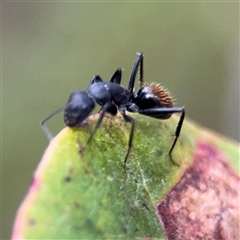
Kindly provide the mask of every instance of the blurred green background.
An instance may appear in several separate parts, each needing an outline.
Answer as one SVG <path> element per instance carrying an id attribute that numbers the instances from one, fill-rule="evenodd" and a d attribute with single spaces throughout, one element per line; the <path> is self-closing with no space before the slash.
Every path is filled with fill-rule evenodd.
<path id="1" fill-rule="evenodd" d="M 65 104 L 71 92 L 78 89 L 85 89 L 93 75 L 98 74 L 105 79 L 109 79 L 118 66 L 124 68 L 123 85 L 127 86 L 130 73 L 136 57 L 135 53 L 141 51 L 145 53 L 145 81 L 150 82 L 160 82 L 168 88 L 177 100 L 179 106 L 185 106 L 188 117 L 206 126 L 237 140 L 239 139 L 239 3 L 221 2 L 160 2 L 156 3 L 124 2 L 56 2 L 1 2 L 2 66 L 2 162 L 1 166 L 2 176 L 1 180 L 2 194 L 1 198 L 2 214 L 2 239 L 9 239 L 15 214 L 28 189 L 34 171 L 48 143 L 46 138 L 39 126 L 39 122 L 51 112 Z M 47 124 L 56 133 L 64 127 L 61 114 Z"/>

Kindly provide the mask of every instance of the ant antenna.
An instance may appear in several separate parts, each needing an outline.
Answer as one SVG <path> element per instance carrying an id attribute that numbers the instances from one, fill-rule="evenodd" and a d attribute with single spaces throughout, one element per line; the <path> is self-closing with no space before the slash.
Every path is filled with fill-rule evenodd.
<path id="1" fill-rule="evenodd" d="M 40 123 L 40 125 L 45 134 L 49 141 L 50 142 L 54 137 L 54 136 L 50 131 L 45 125 L 45 122 L 52 118 L 54 116 L 58 114 L 66 108 L 64 107 L 62 107 L 56 110 L 43 120 Z"/>

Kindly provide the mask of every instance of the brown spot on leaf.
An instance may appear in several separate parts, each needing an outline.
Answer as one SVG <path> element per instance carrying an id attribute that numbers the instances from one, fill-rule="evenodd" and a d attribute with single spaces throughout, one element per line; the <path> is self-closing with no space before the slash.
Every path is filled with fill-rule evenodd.
<path id="1" fill-rule="evenodd" d="M 161 157 L 163 155 L 163 151 L 159 149 L 157 151 L 157 157 Z"/>
<path id="2" fill-rule="evenodd" d="M 86 175 L 90 175 L 92 173 L 89 171 L 90 170 L 85 168 L 84 171 Z"/>
<path id="3" fill-rule="evenodd" d="M 158 215 L 163 226 L 167 239 L 175 240 L 190 239 L 214 239 L 219 240 L 223 239 L 236 240 L 240 240 L 239 231 L 240 227 L 239 198 L 240 179 L 227 164 L 223 155 L 215 148 L 211 144 L 204 142 L 199 142 L 197 146 L 197 150 L 194 158 L 194 162 L 193 166 L 187 169 L 179 182 L 160 203 L 156 206 Z"/>
<path id="4" fill-rule="evenodd" d="M 69 168 L 68 170 L 68 174 L 71 175 L 74 173 L 74 169 L 73 168 Z"/>
<path id="5" fill-rule="evenodd" d="M 69 176 L 68 176 L 65 178 L 65 182 L 69 182 L 73 179 Z"/>
<path id="6" fill-rule="evenodd" d="M 28 220 L 29 225 L 32 226 L 36 225 L 36 220 L 31 218 L 31 219 Z"/>
<path id="7" fill-rule="evenodd" d="M 72 176 L 74 172 L 74 169 L 73 168 L 69 168 L 68 170 L 68 174 L 65 178 L 65 182 L 71 182 L 72 180 Z"/>
<path id="8" fill-rule="evenodd" d="M 76 201 L 74 203 L 75 208 L 78 209 L 80 208 L 80 204 Z"/>

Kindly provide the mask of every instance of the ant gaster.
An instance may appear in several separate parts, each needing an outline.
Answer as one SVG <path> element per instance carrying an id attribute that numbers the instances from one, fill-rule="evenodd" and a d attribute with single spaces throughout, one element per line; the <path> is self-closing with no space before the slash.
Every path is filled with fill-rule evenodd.
<path id="1" fill-rule="evenodd" d="M 132 144 L 135 125 L 134 119 L 126 114 L 126 111 L 137 113 L 159 119 L 169 119 L 173 113 L 181 113 L 181 114 L 175 133 L 175 138 L 169 151 L 169 156 L 174 165 L 179 165 L 173 161 L 171 154 L 179 137 L 182 125 L 184 120 L 185 112 L 183 107 L 174 107 L 172 99 L 164 88 L 155 83 L 148 84 L 144 84 L 143 77 L 143 53 L 138 53 L 129 81 L 128 90 L 119 84 L 121 84 L 122 69 L 118 69 L 116 70 L 109 82 L 104 82 L 98 75 L 94 76 L 89 85 L 86 91 L 77 91 L 71 94 L 66 106 L 55 111 L 41 122 L 41 127 L 50 141 L 52 139 L 52 135 L 44 123 L 58 113 L 64 110 L 64 121 L 67 126 L 72 127 L 81 126 L 81 123 L 89 116 L 95 105 L 96 101 L 101 107 L 100 115 L 94 129 L 87 142 L 88 145 L 92 138 L 101 124 L 105 113 L 109 113 L 114 117 L 117 113 L 117 109 L 121 114 L 125 121 L 131 123 L 131 129 L 128 142 L 128 150 L 124 160 L 124 171 L 126 174 L 126 163 Z M 139 70 L 139 77 L 140 87 L 138 91 L 134 93 L 134 87 L 136 76 Z"/>

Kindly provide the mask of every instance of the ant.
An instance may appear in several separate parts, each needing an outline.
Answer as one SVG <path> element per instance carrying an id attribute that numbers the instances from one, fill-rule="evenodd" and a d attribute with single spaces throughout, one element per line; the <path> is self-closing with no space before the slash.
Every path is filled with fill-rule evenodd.
<path id="1" fill-rule="evenodd" d="M 169 151 L 169 155 L 170 159 L 174 165 L 179 165 L 174 162 L 171 155 L 179 136 L 184 119 L 185 111 L 183 107 L 173 107 L 173 102 L 167 91 L 162 87 L 156 83 L 144 84 L 143 77 L 143 53 L 138 53 L 130 78 L 128 88 L 127 90 L 121 85 L 122 69 L 117 69 L 109 81 L 105 82 L 97 75 L 93 77 L 86 91 L 77 91 L 71 94 L 65 107 L 60 108 L 51 114 L 41 122 L 41 127 L 50 141 L 53 137 L 52 134 L 44 124 L 48 120 L 60 112 L 64 110 L 64 121 L 66 126 L 73 127 L 80 126 L 83 121 L 88 117 L 95 106 L 95 102 L 101 106 L 100 115 L 95 127 L 86 144 L 87 146 L 101 124 L 105 114 L 108 113 L 115 117 L 118 110 L 125 121 L 131 124 L 131 128 L 128 143 L 128 150 L 124 160 L 124 171 L 126 174 L 126 164 L 132 144 L 135 125 L 134 119 L 126 114 L 126 111 L 137 113 L 159 119 L 169 119 L 173 113 L 182 113 L 175 131 L 175 138 Z M 139 77 L 140 87 L 138 91 L 134 93 L 134 87 L 136 76 L 139 70 Z"/>

